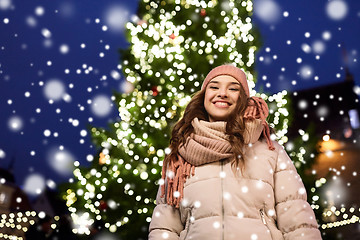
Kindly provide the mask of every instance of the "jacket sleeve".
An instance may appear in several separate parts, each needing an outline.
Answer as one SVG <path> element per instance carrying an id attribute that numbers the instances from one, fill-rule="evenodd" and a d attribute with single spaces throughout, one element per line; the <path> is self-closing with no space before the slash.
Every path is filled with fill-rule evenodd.
<path id="1" fill-rule="evenodd" d="M 148 240 L 159 240 L 163 239 L 172 240 L 179 240 L 179 236 L 184 227 L 181 221 L 180 215 L 180 211 L 172 206 L 166 204 L 165 199 L 160 197 L 161 193 L 161 187 L 159 187 L 156 200 L 156 206 L 153 212 L 152 219 L 150 223 Z"/>
<path id="2" fill-rule="evenodd" d="M 285 240 L 314 240 L 321 239 L 321 235 L 318 226 L 314 213 L 310 205 L 307 201 L 307 195 L 302 181 L 295 167 L 283 147 L 278 144 L 278 155 L 276 168 L 274 178 L 274 187 L 277 218 L 277 223 L 278 227 L 283 234 Z"/>

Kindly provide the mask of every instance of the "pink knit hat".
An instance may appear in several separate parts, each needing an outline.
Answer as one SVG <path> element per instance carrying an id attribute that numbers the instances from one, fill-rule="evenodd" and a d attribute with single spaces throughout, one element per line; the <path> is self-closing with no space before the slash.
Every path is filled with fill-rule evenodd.
<path id="1" fill-rule="evenodd" d="M 270 139 L 270 131 L 269 126 L 266 120 L 269 114 L 269 110 L 267 105 L 265 101 L 260 97 L 250 97 L 249 88 L 247 82 L 246 76 L 243 70 L 240 69 L 231 65 L 221 65 L 211 70 L 207 75 L 202 85 L 201 89 L 204 89 L 212 79 L 218 76 L 223 75 L 227 75 L 232 77 L 238 81 L 242 86 L 245 92 L 248 99 L 248 105 L 244 113 L 244 119 L 252 120 L 255 119 L 261 119 L 263 127 L 264 125 L 263 133 L 267 141 L 270 150 L 274 150 L 275 149 Z"/>
<path id="2" fill-rule="evenodd" d="M 250 97 L 249 90 L 245 73 L 240 69 L 231 65 L 221 65 L 211 70 L 206 77 L 202 85 L 201 89 L 204 89 L 210 81 L 211 80 L 216 77 L 222 75 L 226 75 L 230 76 L 234 78 L 241 84 L 244 89 L 247 96 L 248 97 Z"/>

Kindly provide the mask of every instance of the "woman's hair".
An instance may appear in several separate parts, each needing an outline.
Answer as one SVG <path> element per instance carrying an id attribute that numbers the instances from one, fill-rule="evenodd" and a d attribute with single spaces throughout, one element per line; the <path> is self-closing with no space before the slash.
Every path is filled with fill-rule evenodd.
<path id="1" fill-rule="evenodd" d="M 169 155 L 167 155 L 164 161 L 165 166 L 173 159 L 177 158 L 178 150 L 181 145 L 185 144 L 186 140 L 194 130 L 191 123 L 194 118 L 201 120 L 209 121 L 209 116 L 204 106 L 204 102 L 206 87 L 196 93 L 195 93 L 186 108 L 182 118 L 174 125 L 170 141 L 170 147 L 171 151 Z M 243 146 L 245 145 L 243 136 L 245 131 L 245 122 L 243 118 L 243 115 L 248 103 L 248 98 L 242 86 L 241 86 L 238 100 L 234 110 L 228 117 L 226 127 L 226 134 L 229 135 L 229 141 L 232 147 L 234 155 L 234 159 L 231 166 L 238 168 L 243 169 L 245 161 L 243 151 Z"/>

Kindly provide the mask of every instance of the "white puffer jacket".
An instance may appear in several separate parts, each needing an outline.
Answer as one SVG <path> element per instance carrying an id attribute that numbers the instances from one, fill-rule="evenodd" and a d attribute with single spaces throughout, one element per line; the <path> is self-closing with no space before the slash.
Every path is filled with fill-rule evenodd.
<path id="1" fill-rule="evenodd" d="M 298 239 L 309 240 L 321 239 L 321 237 L 313 211 L 307 201 L 307 195 L 301 179 L 292 162 L 281 145 L 273 141 L 275 151 L 269 150 L 266 141 L 258 140 L 261 133 L 262 127 L 259 120 L 252 125 L 247 127 L 252 136 L 251 143 L 245 153 L 245 169 L 243 175 L 239 172 L 234 173 L 231 163 L 231 158 L 195 167 L 195 175 L 187 179 L 184 188 L 184 196 L 183 201 L 179 209 L 166 204 L 165 199 L 160 198 L 160 190 L 157 197 L 157 205 L 154 211 L 149 230 L 149 240 L 159 240 L 163 239 L 174 240 L 263 240 Z"/>

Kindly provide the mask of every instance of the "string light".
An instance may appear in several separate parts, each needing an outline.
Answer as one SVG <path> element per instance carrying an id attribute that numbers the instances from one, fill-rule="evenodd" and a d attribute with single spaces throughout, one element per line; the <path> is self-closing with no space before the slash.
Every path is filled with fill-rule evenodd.
<path id="1" fill-rule="evenodd" d="M 34 211 L 27 211 L 23 212 L 18 212 L 2 213 L 0 216 L 0 228 L 1 230 L 0 234 L 0 238 L 6 239 L 10 239 L 23 240 L 25 233 L 29 230 L 30 226 L 35 224 L 37 219 L 43 218 L 43 212 L 38 213 Z M 60 217 L 55 215 L 52 221 L 51 228 L 55 230 L 58 226 L 57 222 L 59 221 Z M 7 233 L 11 231 L 12 235 Z"/>
<path id="2" fill-rule="evenodd" d="M 355 214 L 349 219 L 345 219 L 349 217 L 347 216 L 349 215 L 345 214 L 343 216 L 344 220 L 330 222 L 325 224 L 322 224 L 321 227 L 323 229 L 334 228 L 343 226 L 356 223 L 360 223 L 360 218 L 356 215 Z M 330 212 L 330 216 L 326 215 L 329 217 L 331 216 L 332 212 Z"/>

